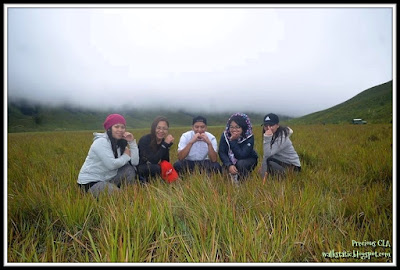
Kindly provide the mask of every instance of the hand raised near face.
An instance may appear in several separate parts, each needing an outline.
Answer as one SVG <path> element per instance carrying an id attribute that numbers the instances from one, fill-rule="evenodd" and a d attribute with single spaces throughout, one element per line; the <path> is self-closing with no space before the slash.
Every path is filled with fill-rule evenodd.
<path id="1" fill-rule="evenodd" d="M 168 144 L 172 143 L 174 141 L 174 137 L 170 134 L 168 134 L 165 139 L 164 141 Z"/>
<path id="2" fill-rule="evenodd" d="M 199 136 L 199 140 L 206 142 L 207 144 L 211 144 L 211 142 L 206 133 L 201 133 Z"/>
<path id="3" fill-rule="evenodd" d="M 241 134 L 240 132 L 234 131 L 236 132 L 231 132 L 231 136 L 230 139 L 231 141 L 236 140 L 238 140 Z"/>
<path id="4" fill-rule="evenodd" d="M 201 138 L 201 134 L 199 133 L 195 133 L 193 137 L 191 138 L 190 143 L 194 144 L 195 142 L 203 140 Z"/>
<path id="5" fill-rule="evenodd" d="M 123 136 L 123 139 L 125 139 L 129 142 L 133 141 L 134 139 L 134 138 L 133 134 L 129 132 L 125 132 Z"/>
<path id="6" fill-rule="evenodd" d="M 272 136 L 273 134 L 272 130 L 270 126 L 267 126 L 264 134 L 267 136 Z"/>

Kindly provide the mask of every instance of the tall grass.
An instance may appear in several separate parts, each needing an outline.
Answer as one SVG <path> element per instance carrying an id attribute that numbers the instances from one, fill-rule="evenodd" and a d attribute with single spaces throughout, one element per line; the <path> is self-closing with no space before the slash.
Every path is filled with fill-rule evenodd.
<path id="1" fill-rule="evenodd" d="M 325 258 L 322 253 L 350 251 L 366 252 L 371 251 L 383 252 L 392 255 L 393 240 L 393 172 L 392 125 L 361 125 L 337 125 L 293 126 L 292 141 L 301 159 L 302 171 L 299 175 L 289 174 L 283 181 L 270 176 L 265 185 L 257 173 L 262 157 L 262 145 L 261 130 L 255 130 L 256 149 L 260 156 L 259 165 L 247 181 L 238 186 L 232 185 L 225 175 L 204 175 L 197 172 L 186 176 L 174 183 L 168 184 L 158 179 L 145 186 L 136 183 L 122 188 L 118 194 L 112 195 L 103 194 L 97 199 L 80 191 L 76 183 L 77 176 L 92 142 L 92 132 L 8 133 L 7 152 L 7 262 L 194 262 L 372 262 L 392 262 L 393 258 L 382 257 L 358 258 Z M 382 240 L 389 241 L 391 247 L 368 246 L 355 247 L 352 241 L 375 241 Z M 172 162 L 176 161 L 178 140 L 185 128 L 170 129 L 176 141 L 170 152 Z M 224 127 L 209 127 L 209 131 L 219 138 Z M 131 130 L 137 139 L 146 134 L 148 130 Z"/>

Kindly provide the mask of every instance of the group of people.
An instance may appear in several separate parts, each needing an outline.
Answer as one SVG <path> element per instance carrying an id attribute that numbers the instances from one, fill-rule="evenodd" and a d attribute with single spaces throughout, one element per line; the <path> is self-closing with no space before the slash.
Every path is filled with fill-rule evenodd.
<path id="1" fill-rule="evenodd" d="M 142 136 L 137 144 L 132 133 L 126 131 L 126 120 L 121 114 L 111 114 L 104 121 L 105 133 L 94 133 L 94 140 L 78 176 L 78 184 L 81 188 L 97 197 L 102 191 L 112 192 L 119 189 L 121 185 L 133 183 L 137 177 L 141 183 L 146 183 L 162 174 L 162 162 L 170 162 L 169 151 L 175 139 L 169 132 L 169 123 L 166 117 L 159 116 L 152 122 L 150 134 Z M 207 119 L 202 116 L 193 117 L 192 129 L 182 134 L 178 144 L 178 160 L 173 164 L 173 168 L 179 176 L 195 172 L 209 174 L 226 172 L 234 183 L 238 183 L 247 178 L 257 165 L 258 161 L 258 155 L 254 148 L 254 137 L 252 125 L 248 116 L 243 113 L 235 113 L 228 119 L 225 129 L 221 135 L 219 145 L 215 136 L 207 131 Z M 281 126 L 277 115 L 270 113 L 265 116 L 262 124 L 263 128 L 263 161 L 259 172 L 264 179 L 269 175 L 283 175 L 289 170 L 300 171 L 301 167 L 299 157 L 294 148 L 290 139 L 293 130 L 288 127 Z M 219 156 L 222 166 L 218 161 Z"/>

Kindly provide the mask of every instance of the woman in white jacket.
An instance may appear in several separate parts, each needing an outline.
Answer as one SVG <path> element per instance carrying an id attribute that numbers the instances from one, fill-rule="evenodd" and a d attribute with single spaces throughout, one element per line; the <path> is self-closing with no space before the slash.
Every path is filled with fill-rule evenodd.
<path id="1" fill-rule="evenodd" d="M 132 183 L 136 176 L 136 172 L 135 167 L 139 161 L 138 147 L 132 133 L 126 131 L 126 122 L 123 116 L 116 114 L 111 114 L 105 119 L 104 126 L 106 132 L 102 133 L 93 133 L 94 137 L 93 142 L 89 150 L 88 155 L 79 173 L 77 183 L 81 188 L 97 197 L 99 193 L 107 189 L 110 194 L 113 190 L 118 190 L 122 183 Z"/>
<path id="2" fill-rule="evenodd" d="M 289 168 L 295 171 L 301 171 L 301 166 L 298 154 L 297 154 L 289 137 L 294 131 L 288 127 L 279 126 L 279 117 L 271 112 L 264 117 L 263 130 L 263 158 L 261 170 L 261 176 L 265 179 L 268 174 L 274 175 L 278 174 L 283 176 Z"/>

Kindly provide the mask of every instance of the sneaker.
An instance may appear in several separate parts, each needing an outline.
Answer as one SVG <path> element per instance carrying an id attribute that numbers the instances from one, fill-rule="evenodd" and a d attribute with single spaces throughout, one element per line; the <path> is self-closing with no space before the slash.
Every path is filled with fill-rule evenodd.
<path id="1" fill-rule="evenodd" d="M 239 184 L 238 175 L 236 174 L 230 174 L 230 178 L 233 184 Z"/>
<path id="2" fill-rule="evenodd" d="M 143 186 L 148 184 L 149 183 L 149 179 L 148 178 L 143 176 L 139 176 L 139 183 Z"/>

